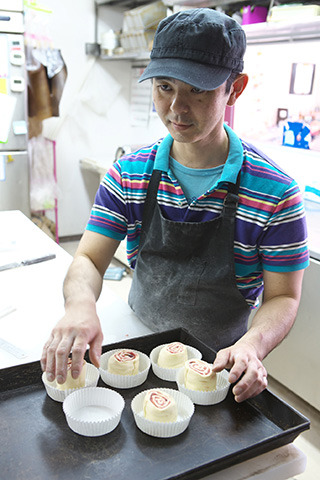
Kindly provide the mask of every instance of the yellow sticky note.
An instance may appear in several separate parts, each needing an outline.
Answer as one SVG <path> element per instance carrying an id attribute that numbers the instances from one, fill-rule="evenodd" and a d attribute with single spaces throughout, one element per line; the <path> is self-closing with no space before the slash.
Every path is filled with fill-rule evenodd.
<path id="1" fill-rule="evenodd" d="M 5 78 L 0 78 L 0 93 L 7 94 L 7 79 Z"/>

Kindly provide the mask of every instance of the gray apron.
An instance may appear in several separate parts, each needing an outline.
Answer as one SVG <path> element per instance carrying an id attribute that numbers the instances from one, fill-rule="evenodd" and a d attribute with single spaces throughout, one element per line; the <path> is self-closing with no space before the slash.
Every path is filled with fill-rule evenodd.
<path id="1" fill-rule="evenodd" d="M 240 178 L 240 172 L 236 184 L 229 183 L 221 215 L 217 218 L 206 222 L 176 222 L 164 218 L 157 202 L 157 193 L 161 175 L 161 170 L 154 170 L 149 185 L 144 210 L 139 248 L 132 285 L 129 295 L 129 304 L 141 321 L 154 331 L 162 331 L 174 328 L 183 327 L 216 351 L 234 343 L 246 332 L 250 308 L 238 289 L 236 282 L 234 263 L 234 228 Z"/>

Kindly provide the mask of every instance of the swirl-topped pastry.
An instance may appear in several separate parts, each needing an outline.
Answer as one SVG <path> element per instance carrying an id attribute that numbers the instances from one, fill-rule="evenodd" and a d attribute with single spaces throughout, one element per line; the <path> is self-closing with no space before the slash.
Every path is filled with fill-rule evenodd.
<path id="1" fill-rule="evenodd" d="M 196 359 L 189 359 L 185 364 L 185 371 L 184 375 L 185 383 L 185 387 L 191 390 L 206 391 L 214 391 L 216 388 L 216 374 L 213 370 L 213 365 L 206 362 L 202 360 Z"/>
<path id="2" fill-rule="evenodd" d="M 72 360 L 71 358 L 68 358 L 67 367 L 67 374 L 66 381 L 62 384 L 60 384 L 56 383 L 56 388 L 59 390 L 65 390 L 72 389 L 81 388 L 85 386 L 86 372 L 86 366 L 87 364 L 85 360 L 83 360 L 83 364 L 81 372 L 78 378 L 74 379 L 71 374 L 71 370 Z"/>
<path id="3" fill-rule="evenodd" d="M 135 375 L 139 373 L 139 353 L 127 349 L 123 349 L 116 352 L 109 358 L 108 363 L 108 372 L 113 374 L 122 375 Z"/>
<path id="4" fill-rule="evenodd" d="M 172 422 L 176 421 L 177 417 L 177 406 L 175 401 L 173 397 L 167 393 L 163 391 L 154 389 L 155 390 L 149 390 L 146 394 L 143 403 L 143 411 L 145 418 L 152 421 L 163 422 Z"/>
<path id="5" fill-rule="evenodd" d="M 188 358 L 187 349 L 185 345 L 179 342 L 174 342 L 165 346 L 160 350 L 158 360 L 158 365 L 163 368 L 178 368 L 183 366 L 185 362 Z"/>

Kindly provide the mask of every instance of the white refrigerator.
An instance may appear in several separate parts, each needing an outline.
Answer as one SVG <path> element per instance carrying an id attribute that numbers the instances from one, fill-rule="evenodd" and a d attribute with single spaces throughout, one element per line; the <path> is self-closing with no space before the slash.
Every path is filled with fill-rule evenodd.
<path id="1" fill-rule="evenodd" d="M 0 134 L 0 210 L 20 210 L 30 218 L 29 175 L 27 121 L 27 93 L 24 42 L 23 33 L 24 29 L 23 20 L 23 3 L 18 1 L 7 2 L 0 0 Z"/>

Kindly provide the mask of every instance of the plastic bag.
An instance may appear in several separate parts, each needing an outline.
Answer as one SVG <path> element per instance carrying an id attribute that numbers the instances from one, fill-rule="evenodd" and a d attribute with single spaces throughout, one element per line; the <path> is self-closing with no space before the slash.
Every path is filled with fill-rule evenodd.
<path id="1" fill-rule="evenodd" d="M 35 211 L 53 209 L 55 206 L 55 201 L 57 197 L 57 185 L 54 177 L 53 164 L 53 143 L 40 135 L 30 139 L 28 144 L 30 168 L 30 196 L 31 210 Z"/>

